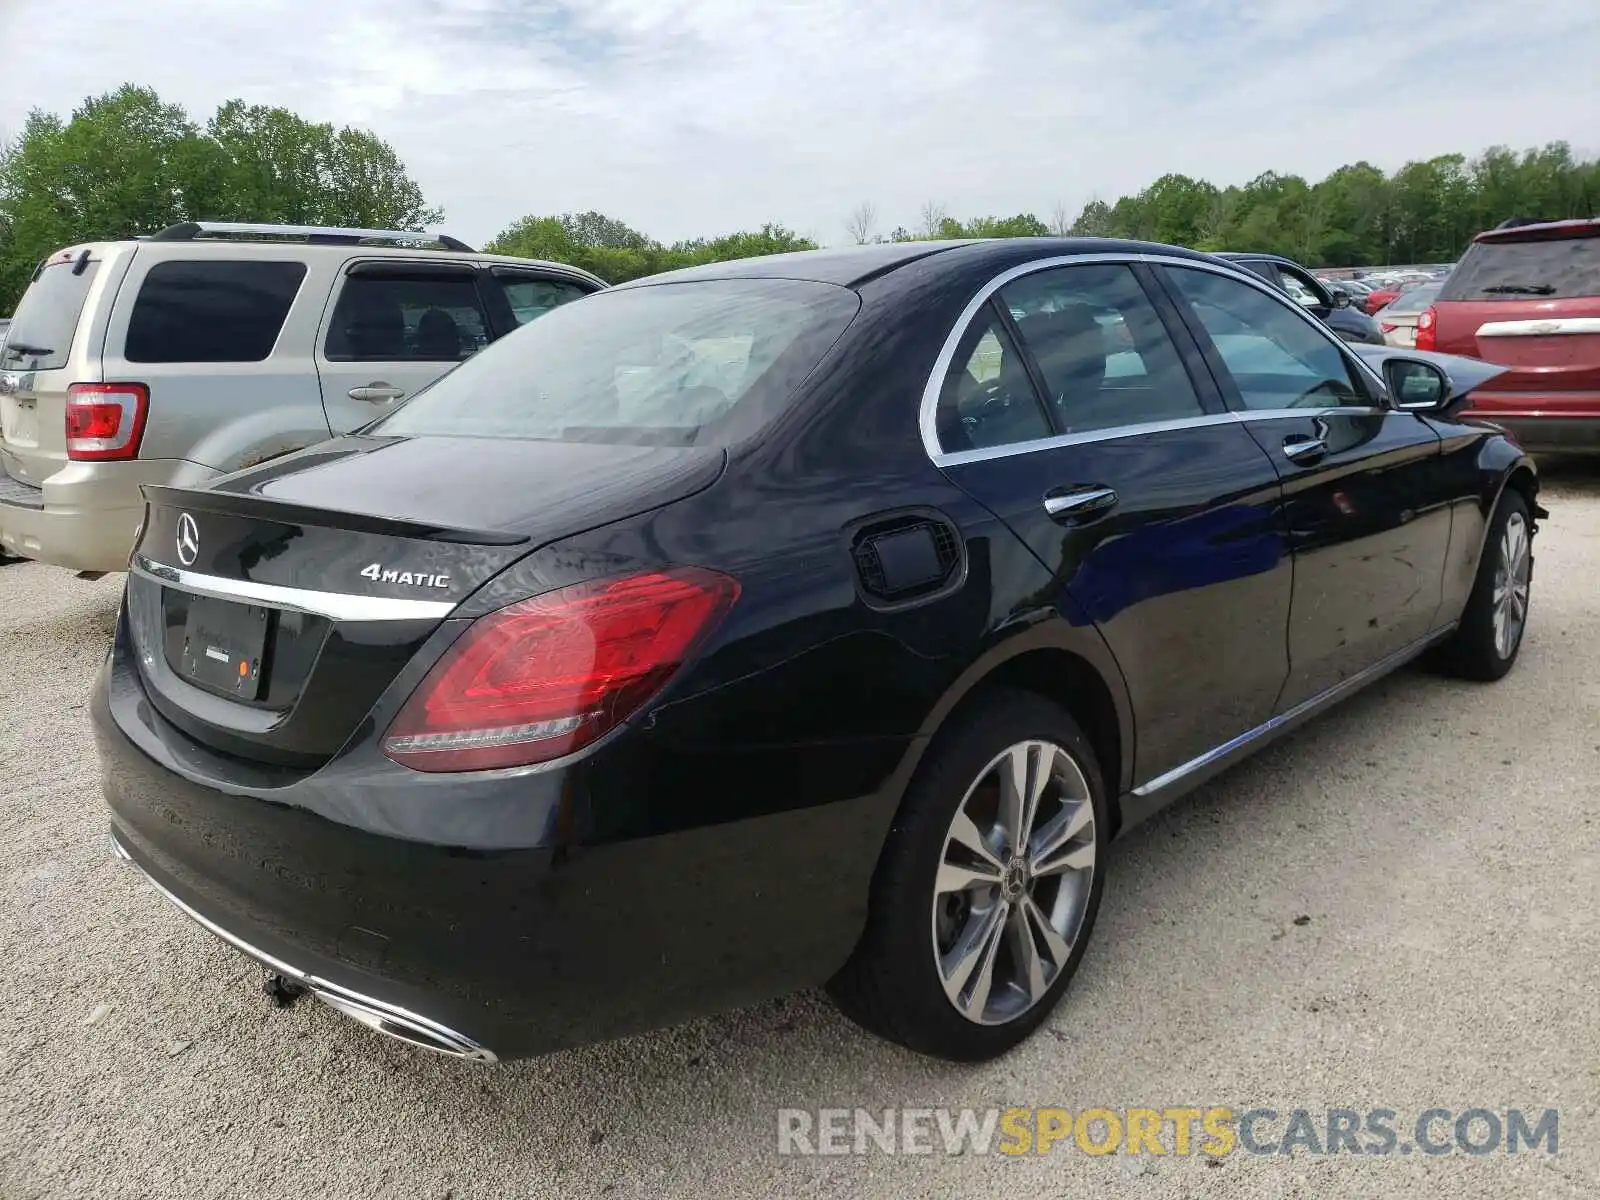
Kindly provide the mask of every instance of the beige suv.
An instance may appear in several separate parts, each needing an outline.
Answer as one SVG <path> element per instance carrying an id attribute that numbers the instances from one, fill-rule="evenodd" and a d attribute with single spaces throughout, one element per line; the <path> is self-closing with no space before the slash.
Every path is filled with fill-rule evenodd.
<path id="1" fill-rule="evenodd" d="M 477 253 L 454 238 L 406 232 L 190 222 L 141 239 L 70 246 L 41 262 L 14 315 L 0 361 L 0 550 L 91 574 L 125 570 L 143 508 L 141 484 L 195 484 L 362 426 L 487 344 L 553 307 L 603 288 L 602 280 L 572 266 Z"/>

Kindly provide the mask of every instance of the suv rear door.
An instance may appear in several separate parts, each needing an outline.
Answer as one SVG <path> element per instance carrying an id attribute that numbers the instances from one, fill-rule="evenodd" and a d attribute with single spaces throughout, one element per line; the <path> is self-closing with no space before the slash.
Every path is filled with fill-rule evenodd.
<path id="1" fill-rule="evenodd" d="M 430 258 L 426 261 L 392 258 L 351 260 L 341 272 L 315 345 L 326 419 L 334 433 L 344 433 L 366 425 L 492 341 L 495 335 L 480 282 L 484 273 L 471 261 Z"/>
<path id="2" fill-rule="evenodd" d="M 482 264 L 430 257 L 426 262 L 412 259 L 356 259 L 345 265 L 317 342 L 317 362 L 328 423 L 335 433 L 349 432 L 373 420 L 491 342 L 557 306 L 596 291 L 596 284 L 581 277 L 507 263 Z"/>
<path id="3" fill-rule="evenodd" d="M 1491 415 L 1600 416 L 1600 221 L 1499 231 L 1474 241 L 1441 289 L 1435 305 L 1435 345 L 1439 351 L 1473 356 L 1511 368 L 1484 390 L 1474 394 L 1473 409 Z"/>

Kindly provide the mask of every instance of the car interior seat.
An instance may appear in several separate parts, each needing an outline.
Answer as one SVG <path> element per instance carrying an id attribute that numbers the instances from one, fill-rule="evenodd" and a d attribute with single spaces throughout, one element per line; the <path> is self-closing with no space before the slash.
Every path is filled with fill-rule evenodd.
<path id="1" fill-rule="evenodd" d="M 415 348 L 417 357 L 429 360 L 459 360 L 462 355 L 462 340 L 459 327 L 453 316 L 446 311 L 438 308 L 431 308 L 423 313 L 418 323 Z"/>

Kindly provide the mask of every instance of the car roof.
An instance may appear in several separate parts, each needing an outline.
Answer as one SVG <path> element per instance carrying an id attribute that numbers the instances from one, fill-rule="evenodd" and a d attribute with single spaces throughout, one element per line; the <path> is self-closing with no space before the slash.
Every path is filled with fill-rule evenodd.
<path id="1" fill-rule="evenodd" d="M 1542 240 L 1556 240 L 1566 237 L 1600 236 L 1600 217 L 1591 217 L 1555 221 L 1519 223 L 1482 232 L 1474 238 L 1475 242 L 1490 242 L 1495 243 Z"/>
<path id="2" fill-rule="evenodd" d="M 268 257 L 290 255 L 309 258 L 329 254 L 367 256 L 424 262 L 457 261 L 466 258 L 483 265 L 527 268 L 582 278 L 604 288 L 605 281 L 588 270 L 566 263 L 488 253 L 481 251 L 420 248 L 368 243 L 319 243 L 288 239 L 236 238 L 199 238 L 191 240 L 159 241 L 148 238 L 122 239 L 80 243 L 54 251 L 43 262 L 52 266 L 71 261 L 86 251 L 96 260 L 134 251 L 159 253 L 171 258 Z"/>
<path id="3" fill-rule="evenodd" d="M 1007 238 L 897 242 L 821 249 L 711 263 L 672 271 L 617 285 L 615 290 L 691 281 L 751 278 L 794 279 L 857 287 L 911 264 L 939 255 L 964 265 L 991 259 L 998 263 L 1026 261 L 1034 258 L 1116 253 L 1135 254 L 1150 253 L 1204 260 L 1215 257 L 1181 247 L 1129 240 L 1081 237 L 1025 237 Z"/>

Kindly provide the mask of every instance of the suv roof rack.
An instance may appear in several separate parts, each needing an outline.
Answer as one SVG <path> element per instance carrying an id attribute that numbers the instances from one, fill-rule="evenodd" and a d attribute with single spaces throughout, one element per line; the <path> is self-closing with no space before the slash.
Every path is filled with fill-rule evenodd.
<path id="1" fill-rule="evenodd" d="M 371 242 L 399 242 L 432 244 L 454 252 L 474 253 L 473 247 L 447 235 L 421 232 L 238 222 L 199 221 L 179 223 L 140 239 L 159 242 L 196 240 L 208 235 L 243 239 L 256 238 L 275 238 L 302 241 L 312 244 L 359 244 Z"/>

